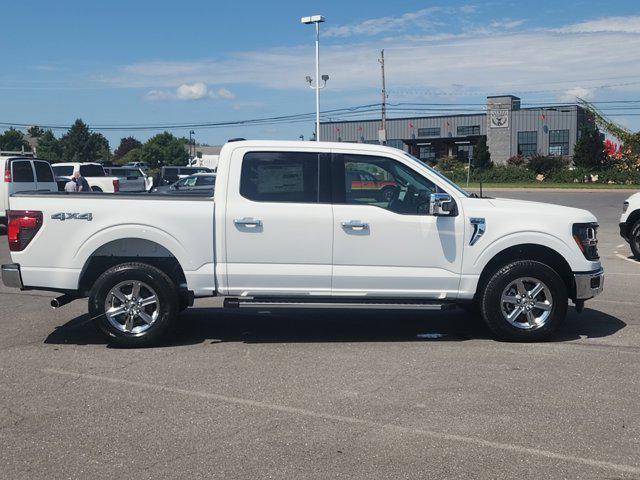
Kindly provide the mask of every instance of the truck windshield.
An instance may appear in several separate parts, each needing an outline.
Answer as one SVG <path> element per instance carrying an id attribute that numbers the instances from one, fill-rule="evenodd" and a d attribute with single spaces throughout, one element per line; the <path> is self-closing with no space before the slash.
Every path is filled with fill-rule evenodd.
<path id="1" fill-rule="evenodd" d="M 428 169 L 432 173 L 445 182 L 450 186 L 460 193 L 466 197 L 470 197 L 470 194 L 453 182 L 440 172 L 419 159 L 410 154 L 405 152 L 405 155 L 422 166 Z"/>

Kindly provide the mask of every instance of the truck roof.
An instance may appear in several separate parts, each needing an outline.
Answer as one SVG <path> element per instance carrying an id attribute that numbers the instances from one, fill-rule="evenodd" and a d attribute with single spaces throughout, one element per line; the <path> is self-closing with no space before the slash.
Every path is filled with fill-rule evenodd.
<path id="1" fill-rule="evenodd" d="M 272 148 L 277 149 L 281 148 L 292 149 L 296 148 L 311 149 L 315 148 L 326 149 L 352 149 L 360 152 L 383 153 L 392 153 L 405 152 L 392 147 L 381 145 L 360 143 L 344 142 L 339 142 L 291 141 L 269 140 L 244 140 L 240 141 L 229 142 L 224 145 L 221 151 L 221 155 L 228 150 L 245 147 L 262 148 Z"/>
<path id="2" fill-rule="evenodd" d="M 52 164 L 55 166 L 71 166 L 90 165 L 95 165 L 102 166 L 102 164 L 95 162 L 63 162 L 59 163 Z"/>

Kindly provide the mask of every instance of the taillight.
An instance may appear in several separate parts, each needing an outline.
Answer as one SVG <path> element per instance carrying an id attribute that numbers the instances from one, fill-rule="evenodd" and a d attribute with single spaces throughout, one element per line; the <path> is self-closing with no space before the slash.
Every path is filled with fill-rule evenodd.
<path id="1" fill-rule="evenodd" d="M 119 192 L 120 184 L 119 186 L 119 181 L 118 179 L 114 179 L 112 182 L 113 184 L 114 192 Z"/>
<path id="2" fill-rule="evenodd" d="M 572 233 L 575 241 L 587 260 L 595 261 L 599 259 L 597 235 L 598 224 L 594 223 L 579 223 L 573 224 Z"/>
<path id="3" fill-rule="evenodd" d="M 20 251 L 24 250 L 34 237 L 42 225 L 43 216 L 41 211 L 28 211 L 10 210 L 7 212 L 8 226 L 7 233 L 10 251 Z"/>
<path id="4" fill-rule="evenodd" d="M 10 183 L 12 182 L 11 171 L 11 165 L 9 161 L 6 162 L 6 163 L 4 175 L 4 182 L 6 183 Z"/>

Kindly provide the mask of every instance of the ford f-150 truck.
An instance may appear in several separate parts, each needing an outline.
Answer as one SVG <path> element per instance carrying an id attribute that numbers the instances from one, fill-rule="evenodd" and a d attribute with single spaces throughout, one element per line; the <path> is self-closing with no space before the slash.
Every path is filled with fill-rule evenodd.
<path id="1" fill-rule="evenodd" d="M 63 294 L 51 303 L 57 307 L 81 297 L 88 297 L 90 317 L 114 343 L 138 347 L 158 341 L 196 297 L 222 296 L 224 307 L 379 308 L 443 309 L 460 303 L 476 309 L 497 337 L 514 341 L 542 340 L 552 335 L 566 315 L 569 298 L 581 311 L 584 301 L 602 292 L 604 276 L 597 249 L 597 220 L 590 212 L 573 208 L 515 200 L 482 198 L 464 191 L 435 170 L 402 150 L 376 145 L 307 142 L 239 141 L 225 144 L 220 154 L 214 198 L 127 194 L 23 193 L 10 197 L 8 238 L 13 263 L 1 266 L 4 284 L 16 288 L 52 290 Z M 371 172 L 394 183 L 393 195 L 384 197 L 371 190 L 353 189 L 349 171 Z"/>
<path id="2" fill-rule="evenodd" d="M 633 254 L 636 259 L 640 261 L 640 191 L 630 196 L 623 204 L 623 211 L 620 220 L 620 234 L 630 245 Z"/>

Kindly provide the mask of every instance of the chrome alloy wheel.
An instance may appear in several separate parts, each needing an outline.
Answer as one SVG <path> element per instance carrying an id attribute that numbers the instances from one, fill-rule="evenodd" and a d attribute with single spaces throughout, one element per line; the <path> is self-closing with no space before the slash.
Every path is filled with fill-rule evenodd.
<path id="1" fill-rule="evenodd" d="M 135 280 L 129 280 L 116 284 L 106 296 L 104 308 L 106 317 L 113 327 L 122 332 L 136 335 L 142 333 L 151 327 L 158 318 L 160 310 L 160 304 L 156 293 L 150 286 L 143 282 Z"/>
<path id="2" fill-rule="evenodd" d="M 523 277 L 509 283 L 507 287 L 503 290 L 501 298 L 501 311 L 505 319 L 514 327 L 526 330 L 532 330 L 540 328 L 545 325 L 550 316 L 553 305 L 553 299 L 549 288 L 541 281 L 537 279 L 528 277 Z"/>

